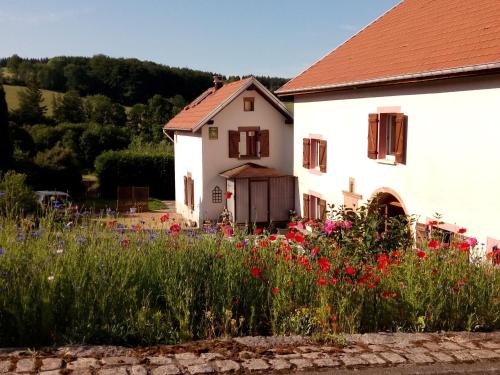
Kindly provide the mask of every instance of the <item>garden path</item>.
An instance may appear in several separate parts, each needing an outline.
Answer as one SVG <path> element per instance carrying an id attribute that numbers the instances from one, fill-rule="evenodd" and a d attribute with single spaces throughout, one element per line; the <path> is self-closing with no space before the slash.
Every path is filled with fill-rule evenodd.
<path id="1" fill-rule="evenodd" d="M 223 340 L 203 341 L 180 345 L 143 348 L 133 348 L 102 346 L 69 346 L 57 348 L 47 348 L 36 351 L 13 349 L 0 349 L 0 374 L 85 375 L 145 375 L 247 373 L 280 373 L 301 372 L 346 374 L 352 371 L 361 374 L 441 374 L 462 373 L 489 374 L 500 373 L 500 332 L 483 333 L 449 332 L 445 333 L 385 333 L 354 335 L 347 335 L 335 344 L 318 344 L 300 336 L 280 337 L 246 337 Z"/>

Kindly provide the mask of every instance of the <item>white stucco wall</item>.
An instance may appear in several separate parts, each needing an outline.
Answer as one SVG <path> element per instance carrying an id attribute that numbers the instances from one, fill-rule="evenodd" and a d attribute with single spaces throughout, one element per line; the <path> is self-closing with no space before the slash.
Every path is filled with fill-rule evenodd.
<path id="1" fill-rule="evenodd" d="M 200 206 L 202 199 L 203 174 L 202 165 L 202 139 L 200 133 L 195 134 L 187 132 L 176 132 L 174 139 L 175 165 L 175 190 L 176 210 L 187 219 L 196 222 L 198 225 L 200 221 Z M 184 203 L 184 176 L 187 176 L 189 173 L 194 181 L 194 196 L 195 206 L 192 212 Z"/>
<path id="2" fill-rule="evenodd" d="M 356 193 L 362 194 L 364 203 L 378 188 L 389 187 L 398 193 L 409 214 L 417 214 L 421 223 L 438 211 L 445 222 L 468 228 L 468 234 L 477 236 L 480 242 L 486 242 L 487 237 L 500 238 L 500 76 L 484 78 L 473 78 L 401 88 L 367 89 L 345 92 L 299 96 L 295 98 L 294 115 L 294 174 L 298 176 L 300 197 L 304 193 L 316 193 L 330 203 L 343 204 L 342 190 L 348 190 L 349 177 L 355 177 Z M 378 113 L 382 107 L 395 107 L 408 116 L 407 151 L 406 165 L 386 165 L 367 158 L 368 113 Z M 302 140 L 312 134 L 321 135 L 327 140 L 327 173 L 323 175 L 314 174 L 302 167 Z"/>
<path id="3" fill-rule="evenodd" d="M 203 198 L 202 217 L 209 219 L 217 219 L 225 204 L 225 200 L 219 204 L 212 203 L 211 194 L 213 188 L 217 185 L 225 192 L 226 180 L 218 175 L 219 173 L 247 162 L 251 162 L 269 167 L 275 168 L 286 173 L 293 174 L 293 124 L 285 124 L 285 117 L 278 111 L 256 91 L 251 90 L 243 92 L 218 114 L 214 118 L 214 124 L 203 126 L 201 130 L 203 142 Z M 228 131 L 248 126 L 258 126 L 261 130 L 268 129 L 270 133 L 269 136 L 270 156 L 254 160 L 242 160 L 228 157 Z M 244 112 L 243 107 L 243 97 L 255 97 L 255 110 L 251 112 Z M 208 136 L 209 126 L 216 126 L 218 130 L 218 140 L 210 140 Z"/>

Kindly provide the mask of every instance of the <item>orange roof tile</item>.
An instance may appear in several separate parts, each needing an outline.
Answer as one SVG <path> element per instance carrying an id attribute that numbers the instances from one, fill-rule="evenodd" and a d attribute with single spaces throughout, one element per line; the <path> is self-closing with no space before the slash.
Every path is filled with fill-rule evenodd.
<path id="1" fill-rule="evenodd" d="M 500 0 L 405 0 L 400 3 L 336 49 L 276 91 L 280 95 L 352 86 L 361 84 L 398 78 L 409 78 L 415 75 L 437 75 L 440 71 L 459 68 L 486 69 L 483 65 L 490 64 L 498 64 L 488 68 L 498 68 L 500 61 Z"/>
<path id="2" fill-rule="evenodd" d="M 254 77 L 251 77 L 226 84 L 216 91 L 212 86 L 192 102 L 188 105 L 165 125 L 165 129 L 191 130 L 197 126 L 203 119 L 225 102 L 243 86 L 249 82 Z"/>

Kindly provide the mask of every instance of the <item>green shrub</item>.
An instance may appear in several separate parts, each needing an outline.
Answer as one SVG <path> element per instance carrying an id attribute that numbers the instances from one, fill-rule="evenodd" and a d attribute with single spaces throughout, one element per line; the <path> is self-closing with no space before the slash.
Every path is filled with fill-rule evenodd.
<path id="1" fill-rule="evenodd" d="M 83 158 L 84 167 L 91 168 L 94 164 L 97 157 L 102 153 L 109 150 L 118 150 L 126 148 L 130 141 L 128 131 L 127 129 L 111 125 L 103 125 L 91 124 L 81 135 L 79 143 L 80 151 Z"/>
<path id="2" fill-rule="evenodd" d="M 174 160 L 172 156 L 163 153 L 151 152 L 147 153 L 143 152 L 126 151 L 109 151 L 102 154 L 96 159 L 96 170 L 99 180 L 101 192 L 104 197 L 116 197 L 117 186 L 149 186 L 150 190 L 150 195 L 162 199 L 173 199 L 175 195 Z"/>
<path id="3" fill-rule="evenodd" d="M 0 175 L 0 216 L 6 216 L 13 217 L 34 211 L 37 207 L 37 204 L 35 196 L 33 192 L 26 184 L 26 175 L 18 173 L 14 171 L 7 171 L 4 175 Z"/>

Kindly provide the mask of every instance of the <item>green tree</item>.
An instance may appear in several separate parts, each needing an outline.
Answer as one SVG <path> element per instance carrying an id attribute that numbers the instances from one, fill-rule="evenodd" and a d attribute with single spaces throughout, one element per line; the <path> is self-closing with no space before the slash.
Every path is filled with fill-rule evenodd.
<path id="1" fill-rule="evenodd" d="M 73 169 L 77 168 L 76 154 L 69 148 L 65 147 L 59 143 L 52 148 L 37 154 L 34 160 L 36 164 L 42 167 L 50 168 L 54 170 Z"/>
<path id="2" fill-rule="evenodd" d="M 54 95 L 53 106 L 53 115 L 56 122 L 61 123 L 65 122 L 74 123 L 79 123 L 84 121 L 85 117 L 83 101 L 76 90 L 72 90 L 65 93 L 62 97 Z"/>
<path id="3" fill-rule="evenodd" d="M 130 141 L 129 133 L 126 128 L 109 125 L 92 124 L 84 131 L 80 138 L 80 144 L 81 156 L 83 157 L 84 167 L 88 168 L 92 168 L 95 160 L 98 155 L 107 150 L 118 150 L 126 148 Z"/>
<path id="4" fill-rule="evenodd" d="M 9 123 L 8 118 L 8 109 L 5 97 L 4 87 L 0 83 L 0 170 L 7 170 L 10 165 L 13 153 L 13 149 L 11 139 Z"/>
<path id="5" fill-rule="evenodd" d="M 126 113 L 124 107 L 119 104 L 112 102 L 110 98 L 104 95 L 95 95 L 86 98 L 84 108 L 87 119 L 91 122 L 100 124 L 122 126 L 126 124 Z"/>
<path id="6" fill-rule="evenodd" d="M 19 108 L 15 111 L 18 121 L 22 124 L 34 124 L 44 122 L 47 108 L 43 103 L 43 96 L 41 91 L 36 84 L 32 84 L 27 89 L 23 90 L 18 93 L 19 101 Z"/>

